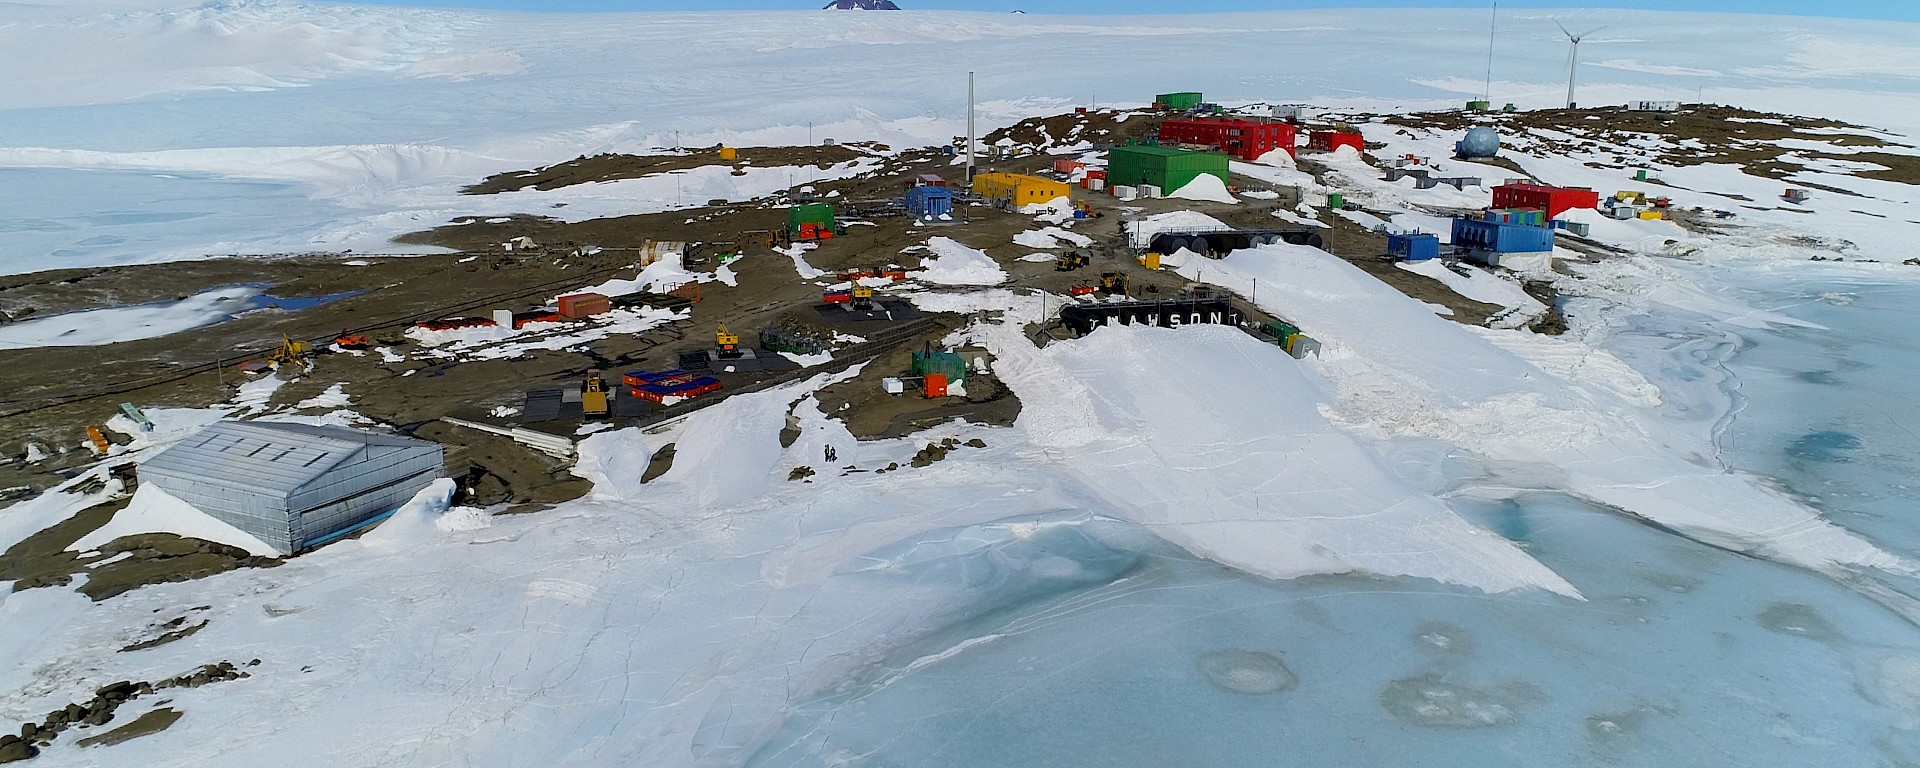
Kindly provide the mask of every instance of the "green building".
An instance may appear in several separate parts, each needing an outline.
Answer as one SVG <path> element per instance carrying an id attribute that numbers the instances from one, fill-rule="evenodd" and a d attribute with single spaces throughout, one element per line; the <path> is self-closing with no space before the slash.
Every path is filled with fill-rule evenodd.
<path id="1" fill-rule="evenodd" d="M 836 220 L 834 207 L 830 204 L 822 203 L 814 203 L 794 207 L 789 210 L 789 232 L 798 232 L 803 224 L 815 224 L 830 230 L 834 228 Z"/>
<path id="2" fill-rule="evenodd" d="M 1202 93 L 1198 92 L 1182 92 L 1178 93 L 1159 94 L 1155 99 L 1155 103 L 1159 104 L 1168 109 L 1180 111 L 1192 110 L 1200 105 L 1204 100 Z"/>
<path id="3" fill-rule="evenodd" d="M 1210 174 L 1218 177 L 1224 183 L 1229 183 L 1229 157 L 1225 154 L 1178 149 L 1165 146 L 1115 146 L 1109 151 L 1108 187 L 1152 185 L 1159 187 L 1163 193 L 1172 193 L 1184 187 L 1199 175 Z"/>

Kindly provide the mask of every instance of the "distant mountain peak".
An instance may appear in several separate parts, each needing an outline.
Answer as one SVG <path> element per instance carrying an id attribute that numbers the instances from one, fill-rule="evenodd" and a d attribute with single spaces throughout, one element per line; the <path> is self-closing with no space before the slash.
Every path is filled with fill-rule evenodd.
<path id="1" fill-rule="evenodd" d="M 833 10 L 890 10 L 894 11 L 901 10 L 892 0 L 836 0 L 827 5 L 824 9 Z"/>

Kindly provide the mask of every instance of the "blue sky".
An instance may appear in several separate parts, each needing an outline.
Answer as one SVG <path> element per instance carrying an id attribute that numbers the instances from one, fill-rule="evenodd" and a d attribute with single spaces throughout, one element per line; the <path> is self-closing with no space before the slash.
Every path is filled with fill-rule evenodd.
<path id="1" fill-rule="evenodd" d="M 1017 9 L 1035 13 L 1142 13 L 1216 11 L 1237 11 L 1337 7 L 1483 7 L 1487 4 L 1449 0 L 1209 0 L 1197 3 L 1162 0 L 894 0 L 904 8 L 1008 12 Z M 1852 0 L 1844 3 L 1827 0 L 1610 0 L 1584 3 L 1529 0 L 1502 0 L 1501 8 L 1603 7 L 1827 16 L 1908 21 L 1920 21 L 1920 0 Z M 359 0 L 376 4 L 423 6 L 568 11 L 719 10 L 814 9 L 826 4 L 826 0 Z"/>

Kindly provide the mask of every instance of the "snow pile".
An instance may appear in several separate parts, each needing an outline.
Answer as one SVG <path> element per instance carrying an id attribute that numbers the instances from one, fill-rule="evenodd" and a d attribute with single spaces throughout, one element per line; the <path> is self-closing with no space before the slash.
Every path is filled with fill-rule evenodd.
<path id="1" fill-rule="evenodd" d="M 209 290 L 181 300 L 154 304 L 86 310 L 0 324 L 0 350 L 19 348 L 100 346 L 119 342 L 158 337 L 222 322 L 236 313 L 253 308 L 252 300 L 264 292 L 257 286 L 237 286 Z"/>
<path id="2" fill-rule="evenodd" d="M 1274 149 L 1264 154 L 1255 160 L 1256 164 L 1290 170 L 1296 168 L 1295 157 L 1285 149 Z"/>
<path id="3" fill-rule="evenodd" d="M 340 408 L 351 404 L 353 398 L 344 391 L 345 382 L 333 384 L 321 394 L 295 404 L 295 410 L 302 410 L 324 408 Z"/>
<path id="4" fill-rule="evenodd" d="M 1546 311 L 1547 307 L 1525 291 L 1521 286 L 1472 265 L 1461 263 L 1459 268 L 1464 274 L 1435 259 L 1416 262 L 1396 262 L 1399 268 L 1435 279 L 1467 299 L 1502 307 L 1504 311 L 1494 323 L 1496 327 L 1518 327 L 1526 324 Z"/>
<path id="5" fill-rule="evenodd" d="M 67 548 L 71 551 L 90 551 L 123 536 L 152 533 L 169 533 L 237 547 L 253 555 L 272 557 L 279 554 L 265 543 L 225 522 L 212 517 L 152 484 L 141 484 L 126 508 L 116 513 L 107 524 L 83 537 Z"/>
<path id="6" fill-rule="evenodd" d="M 517 358 L 531 351 L 570 349 L 617 334 L 638 335 L 684 317 L 684 313 L 647 306 L 618 309 L 581 320 L 528 323 L 517 329 L 488 326 L 435 330 L 414 326 L 405 333 L 425 349 L 425 354 L 437 357 L 477 360 Z"/>
<path id="7" fill-rule="evenodd" d="M 1015 244 L 1038 249 L 1055 249 L 1064 247 L 1063 243 L 1078 247 L 1085 247 L 1092 244 L 1092 238 L 1056 226 L 1035 230 L 1029 230 L 1016 235 L 1012 240 Z"/>
<path id="8" fill-rule="evenodd" d="M 478 530 L 487 526 L 485 514 L 471 508 L 452 509 L 450 502 L 457 486 L 452 479 L 438 478 L 421 490 L 387 519 L 358 538 L 362 544 L 375 551 L 390 552 L 416 547 L 450 532 Z"/>
<path id="9" fill-rule="evenodd" d="M 1173 193 L 1165 196 L 1169 198 L 1234 204 L 1238 202 L 1227 188 L 1226 184 L 1217 177 L 1210 174 L 1200 174 L 1189 183 Z"/>
<path id="10" fill-rule="evenodd" d="M 1428 578 L 1498 592 L 1530 587 L 1577 595 L 1573 587 L 1508 542 L 1457 517 L 1442 502 L 1397 480 L 1378 456 L 1327 421 L 1318 411 L 1326 392 L 1288 354 L 1233 327 L 1200 325 L 1178 329 L 1105 327 L 1087 337 L 1035 350 L 1009 326 L 998 326 L 992 340 L 997 372 L 1023 400 L 1019 426 L 1117 514 L 1138 522 L 1195 554 L 1274 579 L 1354 571 Z M 1183 384 L 1177 394 L 1164 388 L 1168 371 L 1180 371 Z"/>
<path id="11" fill-rule="evenodd" d="M 1433 438 L 1455 444 L 1487 460 L 1558 467 L 1555 487 L 1624 510 L 1713 545 L 1830 573 L 1861 565 L 1914 574 L 1915 566 L 1822 519 L 1816 512 L 1751 479 L 1688 460 L 1699 447 L 1665 445 L 1643 426 L 1632 402 L 1621 396 L 1637 386 L 1599 386 L 1557 376 L 1468 328 L 1437 317 L 1427 307 L 1321 250 L 1301 246 L 1273 245 L 1236 252 L 1207 266 L 1203 279 L 1249 295 L 1257 278 L 1260 305 L 1305 322 L 1305 332 L 1327 345 L 1318 363 L 1338 393 L 1339 418 L 1385 435 Z M 1181 269 L 1183 276 L 1203 277 L 1191 269 Z"/>
<path id="12" fill-rule="evenodd" d="M 800 279 L 805 280 L 811 280 L 828 274 L 823 270 L 817 269 L 807 262 L 804 256 L 805 252 L 817 248 L 817 244 L 813 243 L 796 242 L 789 246 L 775 249 L 779 253 L 788 256 L 793 262 Z"/>
<path id="13" fill-rule="evenodd" d="M 267 410 L 273 395 L 288 382 L 281 378 L 277 371 L 239 385 L 233 398 L 229 402 L 237 409 L 252 413 L 258 413 Z"/>
<path id="14" fill-rule="evenodd" d="M 923 247 L 933 254 L 922 259 L 922 269 L 910 275 L 920 281 L 942 285 L 979 286 L 995 285 L 1007 280 L 1007 273 L 983 251 L 971 248 L 947 237 L 934 237 Z"/>
<path id="15" fill-rule="evenodd" d="M 722 279 L 715 273 L 696 273 L 685 268 L 683 254 L 673 253 L 664 256 L 641 269 L 634 279 L 616 279 L 568 293 L 592 292 L 612 297 L 622 296 L 640 292 L 664 293 L 691 283 L 716 281 Z"/>

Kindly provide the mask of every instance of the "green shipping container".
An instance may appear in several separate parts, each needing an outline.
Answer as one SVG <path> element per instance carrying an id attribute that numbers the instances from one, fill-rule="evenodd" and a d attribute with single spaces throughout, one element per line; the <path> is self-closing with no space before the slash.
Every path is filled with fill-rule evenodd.
<path id="1" fill-rule="evenodd" d="M 1344 195 L 1339 193 L 1332 193 L 1328 195 L 1328 204 L 1330 208 L 1337 209 L 1344 209 L 1345 201 Z"/>
<path id="2" fill-rule="evenodd" d="M 1228 156 L 1219 153 L 1203 152 L 1156 146 L 1125 146 L 1113 148 L 1110 152 L 1107 187 L 1152 185 L 1160 188 L 1163 193 L 1172 193 L 1184 187 L 1199 175 L 1208 174 L 1216 176 L 1224 183 L 1230 183 Z"/>
<path id="3" fill-rule="evenodd" d="M 1205 100 L 1200 92 L 1181 92 L 1175 93 L 1161 94 L 1155 97 L 1155 102 L 1164 106 L 1169 109 L 1182 111 L 1194 109 Z"/>
<path id="4" fill-rule="evenodd" d="M 789 210 L 789 231 L 797 231 L 802 224 L 816 224 L 831 228 L 835 225 L 836 220 L 834 207 L 830 204 L 822 203 L 813 203 L 794 207 Z"/>
<path id="5" fill-rule="evenodd" d="M 1282 343 L 1290 337 L 1300 333 L 1300 329 L 1290 324 L 1280 321 L 1273 321 L 1263 325 L 1261 329 L 1263 333 Z"/>

